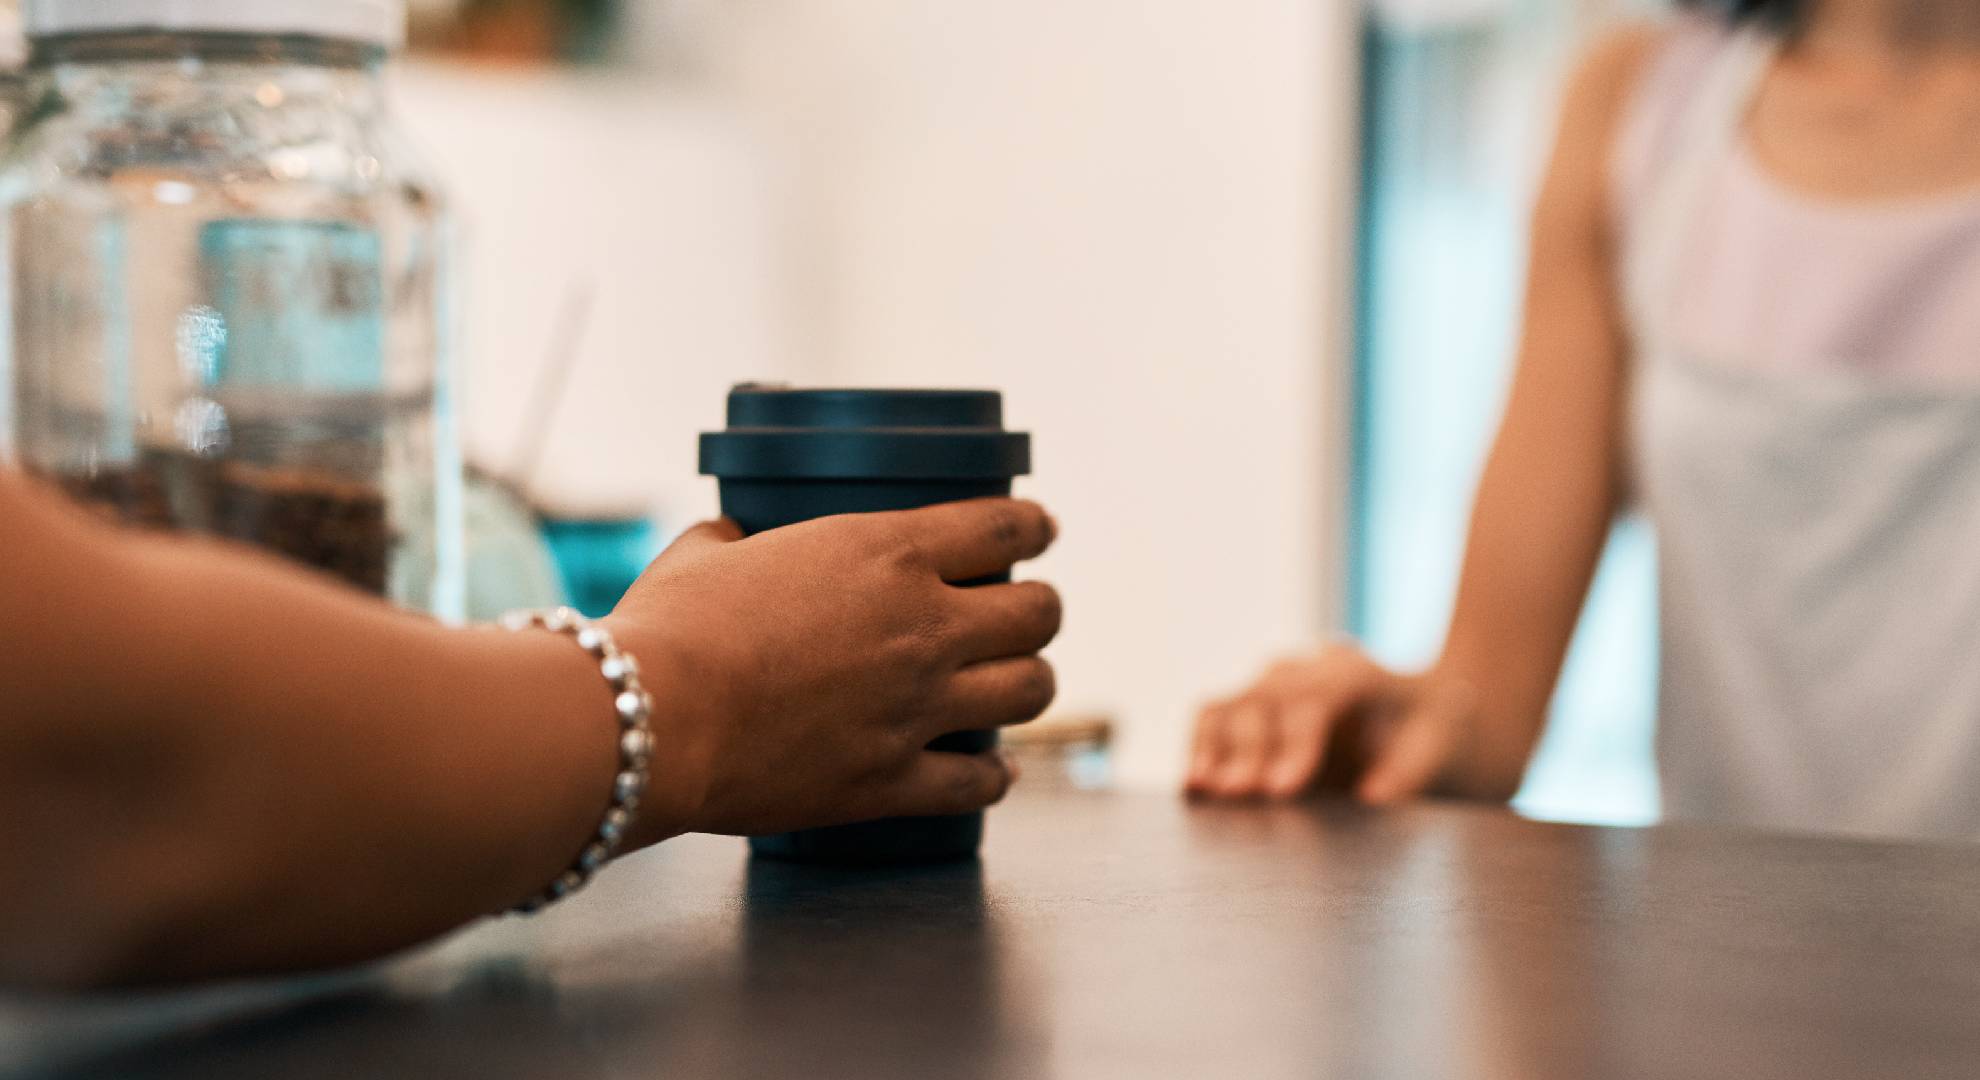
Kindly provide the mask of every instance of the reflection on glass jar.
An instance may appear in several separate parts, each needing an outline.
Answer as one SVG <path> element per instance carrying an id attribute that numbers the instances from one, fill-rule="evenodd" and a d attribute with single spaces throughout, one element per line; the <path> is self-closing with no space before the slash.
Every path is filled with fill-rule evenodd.
<path id="1" fill-rule="evenodd" d="M 392 128 L 381 76 L 397 28 L 358 17 L 390 6 L 349 0 L 278 6 L 293 25 L 234 24 L 172 4 L 126 3 L 110 14 L 49 3 L 29 7 L 28 111 L 0 177 L 11 286 L 12 451 L 20 464 L 128 521 L 245 540 L 412 607 L 458 617 L 463 596 L 459 466 L 445 361 L 445 216 L 435 188 L 419 171 Z"/>

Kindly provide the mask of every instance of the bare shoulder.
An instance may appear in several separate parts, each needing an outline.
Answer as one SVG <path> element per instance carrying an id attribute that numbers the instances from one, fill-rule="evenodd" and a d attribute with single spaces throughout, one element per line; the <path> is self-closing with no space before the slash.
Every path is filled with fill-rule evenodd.
<path id="1" fill-rule="evenodd" d="M 1657 58 L 1676 37 L 1692 29 L 1687 19 L 1632 24 L 1613 30 L 1586 46 L 1572 67 L 1564 89 L 1553 152 L 1536 210 L 1536 225 L 1566 218 L 1576 223 L 1576 231 L 1599 230 L 1608 206 L 1612 155 L 1618 146 L 1628 108 Z"/>
<path id="2" fill-rule="evenodd" d="M 1595 38 L 1582 49 L 1576 62 L 1574 79 L 1582 88 L 1592 91 L 1626 92 L 1641 74 L 1652 57 L 1677 36 L 1690 30 L 1692 19 L 1656 19 L 1633 21 L 1611 29 Z"/>
<path id="3" fill-rule="evenodd" d="M 1673 40 L 1688 29 L 1684 20 L 1660 20 L 1632 23 L 1610 31 L 1587 45 L 1578 57 L 1568 78 L 1562 111 L 1562 141 L 1573 137 L 1597 145 L 1606 144 L 1616 129 L 1627 104 L 1642 83 L 1655 57 Z"/>

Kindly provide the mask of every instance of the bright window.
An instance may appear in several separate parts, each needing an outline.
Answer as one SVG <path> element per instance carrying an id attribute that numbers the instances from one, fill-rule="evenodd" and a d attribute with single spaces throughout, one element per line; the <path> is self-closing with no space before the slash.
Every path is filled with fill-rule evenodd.
<path id="1" fill-rule="evenodd" d="M 1388 662 L 1417 665 L 1434 658 L 1448 618 L 1477 471 L 1499 416 L 1516 336 L 1531 185 L 1550 135 L 1560 71 L 1586 27 L 1569 25 L 1568 5 L 1520 5 L 1478 14 L 1409 26 L 1375 14 L 1366 46 L 1365 169 L 1361 229 L 1352 621 L 1371 651 Z M 1557 694 L 1549 730 L 1516 806 L 1534 817 L 1605 823 L 1643 823 L 1658 814 L 1651 746 L 1655 692 L 1655 610 L 1652 542 L 1642 524 L 1626 522 L 1616 530 Z"/>

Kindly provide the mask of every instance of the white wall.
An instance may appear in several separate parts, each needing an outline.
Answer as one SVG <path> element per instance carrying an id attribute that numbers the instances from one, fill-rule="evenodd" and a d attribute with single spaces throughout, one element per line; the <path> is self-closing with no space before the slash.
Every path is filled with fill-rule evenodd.
<path id="1" fill-rule="evenodd" d="M 1025 490 L 1049 502 L 1067 528 L 1061 548 L 1037 569 L 1066 592 L 1070 624 L 1056 657 L 1066 708 L 1104 710 L 1122 721 L 1121 774 L 1134 785 L 1175 782 L 1194 703 L 1244 677 L 1271 652 L 1320 635 L 1335 603 L 1336 533 L 1355 49 L 1354 5 L 1302 0 L 1000 0 L 734 0 L 703 38 L 706 79 L 692 94 L 650 83 L 651 109 L 632 91 L 577 78 L 563 89 L 450 72 L 415 86 L 415 107 L 477 217 L 477 440 L 494 445 L 528 393 L 518 388 L 550 320 L 550 285 L 600 258 L 630 274 L 606 337 L 594 336 L 560 450 L 544 473 L 547 487 L 640 489 L 675 511 L 707 510 L 711 492 L 692 478 L 691 430 L 718 417 L 721 385 L 744 373 L 836 384 L 990 385 L 1007 391 L 1010 420 L 1035 432 L 1039 475 Z M 572 107 L 604 94 L 595 116 L 544 131 L 543 92 Z M 494 135 L 471 122 L 493 108 L 511 119 Z"/>
<path id="2" fill-rule="evenodd" d="M 695 475 L 696 430 L 720 423 L 726 387 L 742 378 L 800 378 L 780 337 L 789 325 L 774 291 L 780 277 L 761 150 L 729 109 L 638 76 L 429 64 L 412 65 L 399 73 L 399 95 L 410 129 L 458 205 L 464 262 L 461 285 L 466 442 L 475 461 L 506 467 L 527 417 L 539 406 L 537 374 L 554 348 L 575 348 L 574 371 L 532 486 L 554 507 L 578 513 L 660 507 L 672 522 L 703 504 L 709 484 Z M 562 312 L 587 309 L 580 334 L 560 334 Z"/>
<path id="3" fill-rule="evenodd" d="M 1051 504 L 1067 528 L 1061 549 L 1038 568 L 1067 594 L 1070 624 L 1056 655 L 1068 708 L 1102 708 L 1126 722 L 1119 764 L 1131 783 L 1172 783 L 1179 771 L 1191 707 L 1206 694 L 1246 675 L 1271 651 L 1316 637 L 1332 600 L 1341 343 L 1353 82 L 1353 5 L 1292 0 L 1003 0 L 997 3 L 929 3 L 924 0 L 761 0 L 753 5 L 737 75 L 807 224 L 791 262 L 802 297 L 800 332 L 820 378 L 837 383 L 985 385 L 1005 389 L 1012 420 L 1036 432 L 1037 477 L 1026 489 Z"/>

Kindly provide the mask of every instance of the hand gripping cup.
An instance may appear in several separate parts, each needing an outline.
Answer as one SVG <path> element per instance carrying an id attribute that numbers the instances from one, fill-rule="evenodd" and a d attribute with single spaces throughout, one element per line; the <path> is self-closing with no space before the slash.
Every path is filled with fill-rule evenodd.
<path id="1" fill-rule="evenodd" d="M 929 390 L 801 389 L 743 384 L 728 397 L 726 430 L 700 436 L 701 473 L 718 478 L 722 512 L 751 534 L 829 515 L 913 509 L 950 501 L 1010 495 L 1014 478 L 1030 472 L 1030 436 L 1003 429 L 1001 394 L 993 391 Z M 984 814 L 877 821 L 750 839 L 755 854 L 799 861 L 843 863 L 913 862 L 973 856 L 980 845 Z M 997 746 L 996 731 L 950 734 L 929 745 L 931 750 L 983 754 Z M 1005 575 L 966 584 L 1002 583 Z"/>

